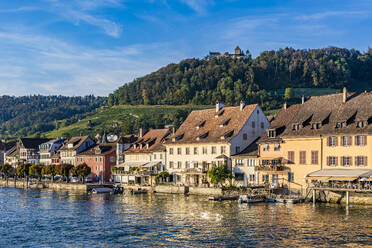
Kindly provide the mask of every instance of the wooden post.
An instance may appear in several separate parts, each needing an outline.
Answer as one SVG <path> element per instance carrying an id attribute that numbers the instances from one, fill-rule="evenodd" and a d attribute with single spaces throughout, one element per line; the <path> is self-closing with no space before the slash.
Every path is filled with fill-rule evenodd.
<path id="1" fill-rule="evenodd" d="M 316 191 L 317 190 L 313 189 L 313 204 L 317 203 L 316 202 Z"/>
<path id="2" fill-rule="evenodd" d="M 346 204 L 348 207 L 349 203 L 349 191 L 346 191 Z"/>

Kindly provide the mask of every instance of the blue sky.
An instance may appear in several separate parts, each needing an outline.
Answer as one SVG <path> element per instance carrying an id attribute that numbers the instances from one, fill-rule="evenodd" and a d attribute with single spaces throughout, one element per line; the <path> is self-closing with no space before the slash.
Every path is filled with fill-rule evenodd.
<path id="1" fill-rule="evenodd" d="M 81 95 L 91 94 L 107 95 L 122 85 L 172 62 L 176 63 L 182 59 L 192 57 L 203 57 L 210 51 L 231 52 L 237 44 L 244 50 L 249 49 L 255 57 L 262 51 L 287 47 L 302 48 L 318 48 L 330 46 L 353 48 L 365 51 L 372 45 L 372 0 L 342 0 L 334 1 L 302 0 L 296 1 L 284 0 L 111 0 L 4 0 L 0 2 L 0 94 L 17 95 L 44 94 Z"/>

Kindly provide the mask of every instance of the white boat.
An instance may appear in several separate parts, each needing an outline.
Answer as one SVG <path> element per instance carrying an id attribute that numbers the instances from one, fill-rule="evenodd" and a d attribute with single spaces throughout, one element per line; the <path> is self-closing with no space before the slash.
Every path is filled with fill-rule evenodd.
<path id="1" fill-rule="evenodd" d="M 105 193 L 109 193 L 113 192 L 113 189 L 111 188 L 107 188 L 101 187 L 103 188 L 94 188 L 92 189 L 92 193 L 96 194 Z"/>
<path id="2" fill-rule="evenodd" d="M 255 203 L 264 202 L 265 198 L 265 196 L 263 195 L 240 195 L 239 200 L 240 203 Z"/>

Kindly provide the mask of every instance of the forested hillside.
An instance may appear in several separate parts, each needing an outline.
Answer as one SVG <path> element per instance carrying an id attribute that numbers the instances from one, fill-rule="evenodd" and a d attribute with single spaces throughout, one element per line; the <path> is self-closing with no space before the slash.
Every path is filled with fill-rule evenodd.
<path id="1" fill-rule="evenodd" d="M 97 108 L 105 104 L 106 104 L 107 97 L 97 97 L 93 96 L 77 97 L 55 96 L 44 96 L 37 95 L 33 96 L 25 96 L 21 97 L 5 96 L 0 96 L 0 138 L 12 138 L 22 136 L 35 135 L 52 130 L 61 126 L 67 126 L 87 116 Z"/>
<path id="2" fill-rule="evenodd" d="M 372 89 L 372 48 L 367 52 L 363 53 L 353 49 L 352 50 L 331 47 L 322 49 L 297 50 L 290 48 L 263 52 L 253 60 L 249 53 L 242 59 L 222 56 L 200 59 L 186 59 L 177 64 L 171 64 L 155 72 L 136 80 L 117 89 L 114 93 L 109 95 L 108 105 L 131 104 L 143 104 L 147 105 L 158 104 L 212 104 L 217 100 L 222 100 L 228 105 L 238 104 L 242 99 L 249 103 L 260 103 L 265 110 L 279 108 L 283 101 L 283 96 L 275 93 L 276 89 L 293 88 L 330 88 L 339 89 L 346 85 L 349 89 Z"/>

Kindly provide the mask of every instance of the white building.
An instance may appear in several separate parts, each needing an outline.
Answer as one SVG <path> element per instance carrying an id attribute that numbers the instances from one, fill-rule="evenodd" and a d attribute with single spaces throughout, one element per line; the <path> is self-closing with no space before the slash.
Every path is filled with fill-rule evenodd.
<path id="1" fill-rule="evenodd" d="M 57 138 L 41 144 L 39 146 L 40 163 L 44 165 L 50 165 L 51 163 L 51 158 L 63 144 L 63 142 L 64 140 L 60 138 Z"/>
<path id="2" fill-rule="evenodd" d="M 79 136 L 77 137 L 73 137 L 63 144 L 62 148 L 60 150 L 60 163 L 63 164 L 68 164 L 75 165 L 76 160 L 75 156 L 80 153 L 95 145 L 95 142 L 88 136 Z"/>
<path id="3" fill-rule="evenodd" d="M 224 107 L 223 104 L 217 102 L 215 109 L 198 110 L 192 111 L 177 131 L 165 144 L 167 160 L 166 168 L 173 176 L 173 180 L 176 184 L 193 185 L 207 184 L 208 180 L 206 172 L 215 165 L 225 163 L 231 168 L 231 156 L 239 153 L 242 151 L 263 134 L 270 124 L 262 110 L 257 104 L 251 105 L 245 105 L 242 101 L 240 106 L 232 107 Z"/>

